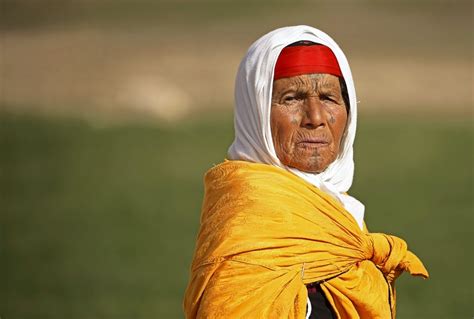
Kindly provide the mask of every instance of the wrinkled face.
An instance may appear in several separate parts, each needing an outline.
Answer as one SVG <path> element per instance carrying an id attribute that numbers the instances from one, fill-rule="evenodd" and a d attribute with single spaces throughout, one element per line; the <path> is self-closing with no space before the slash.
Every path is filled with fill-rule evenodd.
<path id="1" fill-rule="evenodd" d="M 319 173 L 325 170 L 338 156 L 341 142 L 347 122 L 347 116 L 346 106 L 342 96 L 339 78 L 329 74 L 309 74 L 274 80 L 273 87 L 271 113 L 271 127 L 273 142 L 277 156 L 284 165 L 306 172 Z"/>

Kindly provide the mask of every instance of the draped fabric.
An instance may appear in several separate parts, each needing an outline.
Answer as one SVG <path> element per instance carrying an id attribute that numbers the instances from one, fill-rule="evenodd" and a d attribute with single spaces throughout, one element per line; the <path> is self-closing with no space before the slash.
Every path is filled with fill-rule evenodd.
<path id="1" fill-rule="evenodd" d="M 262 163 L 277 166 L 288 170 L 332 196 L 341 202 L 348 212 L 352 214 L 362 229 L 365 206 L 355 198 L 345 194 L 351 187 L 354 172 L 353 147 L 356 132 L 357 114 L 357 99 L 351 71 L 349 64 L 343 52 L 337 44 L 330 36 L 318 29 L 304 25 L 276 29 L 263 36 L 251 45 L 247 53 L 241 62 L 237 73 L 235 85 L 235 112 L 234 116 L 235 138 L 228 151 L 228 159 Z M 326 46 L 334 53 L 346 84 L 348 92 L 349 104 L 348 124 L 341 143 L 341 150 L 336 159 L 324 172 L 317 174 L 303 172 L 283 165 L 276 155 L 272 139 L 270 121 L 271 99 L 275 65 L 281 51 L 287 46 L 298 41 L 309 41 Z"/>
<path id="2" fill-rule="evenodd" d="M 205 194 L 201 218 L 201 225 L 191 270 L 190 281 L 185 294 L 184 307 L 187 318 L 305 318 L 307 291 L 305 284 L 318 282 L 339 318 L 390 318 L 395 316 L 394 280 L 403 271 L 426 278 L 428 274 L 420 260 L 408 250 L 405 241 L 394 236 L 362 231 L 353 217 L 336 199 L 295 175 L 279 167 L 241 161 L 227 161 L 209 170 L 205 177 Z"/>

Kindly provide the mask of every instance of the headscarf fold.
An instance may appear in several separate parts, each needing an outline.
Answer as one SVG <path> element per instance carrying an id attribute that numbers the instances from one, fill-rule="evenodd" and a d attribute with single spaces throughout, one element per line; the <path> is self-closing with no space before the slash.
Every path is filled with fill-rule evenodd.
<path id="1" fill-rule="evenodd" d="M 360 228 L 363 228 L 364 205 L 356 199 L 346 194 L 352 183 L 354 171 L 353 152 L 353 145 L 355 137 L 357 116 L 357 107 L 355 90 L 351 72 L 348 62 L 343 52 L 332 38 L 323 32 L 310 26 L 301 25 L 277 29 L 265 35 L 252 44 L 241 63 L 237 74 L 235 88 L 235 116 L 234 120 L 235 132 L 235 139 L 228 151 L 228 158 L 272 165 L 286 169 L 290 171 L 339 200 L 356 220 Z M 336 57 L 348 90 L 350 109 L 347 128 L 342 141 L 340 153 L 336 160 L 323 172 L 319 174 L 314 174 L 300 171 L 283 165 L 276 155 L 271 134 L 270 119 L 272 88 L 275 64 L 281 51 L 287 46 L 298 41 L 309 41 L 326 46 L 332 50 Z"/>

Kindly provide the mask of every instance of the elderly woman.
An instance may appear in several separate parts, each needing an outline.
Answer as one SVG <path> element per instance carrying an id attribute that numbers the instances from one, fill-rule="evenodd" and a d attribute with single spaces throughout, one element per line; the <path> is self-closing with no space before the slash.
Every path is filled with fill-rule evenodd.
<path id="1" fill-rule="evenodd" d="M 184 304 L 186 317 L 194 318 L 395 318 L 395 300 L 394 281 L 402 271 L 427 278 L 428 274 L 420 260 L 410 252 L 402 239 L 384 234 L 369 233 L 364 226 L 364 205 L 347 193 L 353 180 L 353 146 L 356 128 L 357 103 L 350 68 L 342 51 L 328 35 L 310 26 L 296 26 L 278 29 L 262 37 L 252 45 L 240 65 L 236 81 L 235 104 L 235 139 L 228 152 L 228 160 L 210 169 L 205 176 L 205 196 L 202 210 L 201 225 Z"/>

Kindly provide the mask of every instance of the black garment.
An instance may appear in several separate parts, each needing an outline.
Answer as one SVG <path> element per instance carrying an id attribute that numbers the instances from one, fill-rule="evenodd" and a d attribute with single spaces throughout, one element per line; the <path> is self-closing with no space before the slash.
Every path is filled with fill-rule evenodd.
<path id="1" fill-rule="evenodd" d="M 309 319 L 337 319 L 332 309 L 332 307 L 325 296 L 322 290 L 318 284 L 313 283 L 308 285 L 307 284 L 308 295 L 311 305 L 312 309 Z"/>

